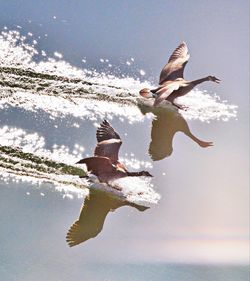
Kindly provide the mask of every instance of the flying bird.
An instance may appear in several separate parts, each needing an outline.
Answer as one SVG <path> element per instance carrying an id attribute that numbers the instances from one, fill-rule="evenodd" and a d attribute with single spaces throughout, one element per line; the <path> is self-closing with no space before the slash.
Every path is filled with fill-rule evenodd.
<path id="1" fill-rule="evenodd" d="M 177 132 L 181 132 L 191 139 L 201 147 L 206 148 L 213 146 L 213 142 L 209 141 L 204 141 L 195 136 L 191 131 L 187 122 L 182 114 L 176 110 L 172 110 L 171 108 L 154 107 L 139 102 L 138 106 L 142 114 L 144 115 L 150 112 L 154 114 L 154 117 L 152 121 L 151 132 L 151 140 L 148 151 L 149 155 L 153 161 L 158 161 L 170 156 L 173 151 L 173 143 L 174 137 Z"/>
<path id="2" fill-rule="evenodd" d="M 119 162 L 118 154 L 122 143 L 121 139 L 117 132 L 112 128 L 108 121 L 104 120 L 100 125 L 97 130 L 96 137 L 98 142 L 94 152 L 94 157 L 85 158 L 77 162 L 77 164 L 86 164 L 88 172 L 94 174 L 99 180 L 101 182 L 107 183 L 112 180 L 129 176 L 145 176 L 152 177 L 152 175 L 147 171 L 133 172 L 129 172 L 125 166 L 125 165 Z"/>
<path id="3" fill-rule="evenodd" d="M 190 56 L 188 52 L 188 48 L 185 42 L 182 42 L 174 51 L 170 57 L 167 63 L 163 68 L 160 74 L 159 83 L 159 87 L 152 90 L 145 88 L 140 91 L 140 95 L 146 98 L 155 98 L 154 106 L 159 106 L 163 100 L 167 100 L 175 106 L 180 109 L 184 109 L 186 107 L 176 104 L 174 101 L 176 98 L 185 95 L 189 92 L 196 86 L 206 81 L 210 81 L 218 83 L 221 81 L 214 76 L 209 76 L 196 80 L 188 81 L 183 78 L 184 69 L 188 61 Z"/>
<path id="4" fill-rule="evenodd" d="M 89 195 L 85 199 L 81 209 L 79 217 L 72 225 L 68 231 L 66 236 L 66 240 L 69 246 L 72 247 L 84 242 L 91 238 L 95 237 L 102 231 L 104 224 L 106 218 L 109 212 L 114 211 L 119 208 L 123 206 L 129 206 L 133 207 L 142 212 L 148 209 L 149 207 L 122 200 L 119 198 L 98 190 L 91 189 Z"/>
<path id="5" fill-rule="evenodd" d="M 213 146 L 213 142 L 204 141 L 198 138 L 191 132 L 187 122 L 184 118 L 179 112 L 167 110 L 163 109 L 163 110 L 156 113 L 156 117 L 152 120 L 151 137 L 151 141 L 149 147 L 149 152 L 148 150 L 150 156 L 153 161 L 157 161 L 165 158 L 171 155 L 173 150 L 173 141 L 174 137 L 177 132 L 182 132 L 196 143 L 201 147 L 205 148 Z"/>

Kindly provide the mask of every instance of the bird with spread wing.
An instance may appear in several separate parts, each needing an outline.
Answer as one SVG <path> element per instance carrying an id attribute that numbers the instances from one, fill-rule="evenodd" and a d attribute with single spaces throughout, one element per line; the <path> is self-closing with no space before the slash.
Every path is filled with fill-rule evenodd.
<path id="1" fill-rule="evenodd" d="M 89 195 L 85 199 L 80 212 L 79 218 L 72 224 L 67 233 L 66 238 L 67 243 L 71 247 L 75 246 L 97 236 L 102 230 L 104 225 L 105 220 L 109 212 L 115 211 L 117 209 L 123 206 L 128 206 L 133 207 L 142 212 L 148 209 L 148 207 L 127 201 L 98 190 L 91 189 Z"/>
<path id="2" fill-rule="evenodd" d="M 120 136 L 118 134 L 112 127 L 106 119 L 100 125 L 97 130 L 96 137 L 98 142 L 94 152 L 94 157 L 85 158 L 77 162 L 77 164 L 85 164 L 88 171 L 98 177 L 99 181 L 102 182 L 107 183 L 112 180 L 129 176 L 147 176 L 152 177 L 152 175 L 147 171 L 133 172 L 129 172 L 125 166 L 125 165 L 120 162 L 118 156 L 119 150 L 122 143 Z"/>
<path id="3" fill-rule="evenodd" d="M 186 108 L 177 104 L 174 101 L 176 98 L 187 94 L 189 92 L 196 86 L 206 81 L 212 81 L 218 83 L 221 81 L 214 76 L 208 76 L 197 80 L 189 81 L 183 79 L 184 69 L 190 57 L 186 43 L 182 42 L 174 51 L 170 57 L 167 63 L 163 68 L 160 74 L 159 83 L 159 87 L 152 90 L 145 88 L 140 91 L 140 95 L 145 98 L 155 98 L 154 106 L 158 106 L 165 100 L 169 101 L 175 106 L 180 109 Z"/>

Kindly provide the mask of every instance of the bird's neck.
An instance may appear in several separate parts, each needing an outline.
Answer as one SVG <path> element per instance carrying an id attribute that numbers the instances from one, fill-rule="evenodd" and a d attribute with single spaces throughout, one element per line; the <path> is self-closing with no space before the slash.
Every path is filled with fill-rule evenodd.
<path id="1" fill-rule="evenodd" d="M 129 176 L 133 176 L 131 177 L 135 176 L 133 177 L 140 176 L 142 175 L 142 172 L 127 172 L 128 177 Z"/>
<path id="2" fill-rule="evenodd" d="M 202 83 L 206 81 L 209 81 L 209 77 L 205 77 L 197 80 L 192 81 L 191 83 L 196 86 L 197 85 Z"/>

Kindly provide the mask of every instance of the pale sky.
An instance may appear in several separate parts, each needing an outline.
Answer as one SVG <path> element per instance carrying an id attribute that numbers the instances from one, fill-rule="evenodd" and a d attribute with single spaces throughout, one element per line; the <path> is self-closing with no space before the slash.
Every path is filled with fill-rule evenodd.
<path id="1" fill-rule="evenodd" d="M 17 248 L 23 256 L 27 253 L 25 260 L 27 266 L 31 266 L 33 258 L 41 262 L 41 268 L 34 267 L 31 275 L 37 270 L 53 272 L 52 264 L 58 271 L 66 265 L 78 266 L 89 261 L 99 263 L 104 255 L 109 262 L 137 261 L 142 262 L 177 262 L 246 264 L 248 260 L 249 202 L 249 115 L 248 111 L 249 79 L 249 1 L 81 1 L 4 1 L 0 0 L 0 26 L 18 30 L 23 34 L 33 33 L 33 38 L 38 40 L 37 48 L 51 54 L 57 51 L 62 54 L 65 60 L 79 67 L 100 67 L 100 58 L 107 59 L 114 65 L 118 66 L 120 72 L 128 73 L 132 76 L 140 77 L 139 70 L 143 69 L 146 73 L 145 78 L 157 84 L 159 73 L 172 51 L 181 41 L 185 40 L 190 50 L 191 57 L 185 71 L 186 79 L 195 79 L 208 75 L 215 75 L 222 80 L 221 84 L 206 83 L 200 87 L 218 95 L 231 104 L 238 105 L 238 118 L 229 122 L 219 122 L 204 123 L 197 121 L 188 122 L 192 132 L 204 139 L 216 143 L 213 148 L 203 150 L 182 134 L 175 135 L 173 154 L 169 158 L 153 163 L 154 183 L 162 197 L 159 205 L 143 213 L 127 208 L 122 208 L 109 215 L 100 236 L 74 249 L 68 249 L 64 239 L 66 230 L 77 217 L 81 204 L 81 200 L 63 200 L 60 195 L 50 191 L 48 187 L 44 188 L 46 196 L 42 198 L 32 187 L 21 187 L 13 186 L 13 192 L 4 191 L 6 198 L 17 208 L 8 212 L 6 200 L 2 197 L 2 207 L 3 221 L 6 225 L 11 219 L 16 226 L 3 230 L 4 251 L 6 262 L 12 259 Z M 149 160 L 146 154 L 150 140 L 150 121 L 132 126 L 114 119 L 114 123 L 121 131 L 124 127 L 129 136 L 123 144 L 122 153 L 133 152 L 137 158 Z M 74 136 L 78 142 L 84 141 L 84 147 L 90 150 L 95 140 L 95 129 L 89 121 L 84 125 L 89 134 L 86 138 L 84 132 L 79 132 L 79 136 Z M 14 116 L 4 117 L 10 125 L 23 124 L 39 131 L 45 131 L 34 124 L 27 122 L 29 116 L 19 111 L 20 121 Z M 136 63 L 131 74 L 126 65 L 126 61 L 133 57 Z M 27 190 L 32 193 L 32 200 L 24 196 Z M 15 263 L 17 268 L 24 266 L 16 258 Z M 50 262 L 57 257 L 61 258 L 60 263 Z M 46 236 L 48 230 L 51 237 L 49 243 Z M 70 274 L 69 268 L 64 268 L 65 274 Z M 83 64 L 81 59 L 86 59 L 87 63 Z M 57 136 L 51 132 L 53 139 Z"/>

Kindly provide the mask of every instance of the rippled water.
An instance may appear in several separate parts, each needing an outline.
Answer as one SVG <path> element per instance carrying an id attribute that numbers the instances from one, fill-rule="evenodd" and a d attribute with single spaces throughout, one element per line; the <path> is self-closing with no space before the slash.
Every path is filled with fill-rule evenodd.
<path id="1" fill-rule="evenodd" d="M 244 280 L 247 276 L 246 266 L 235 266 L 246 263 L 248 254 L 244 218 L 238 219 L 247 207 L 233 201 L 239 187 L 245 195 L 245 178 L 240 178 L 241 171 L 239 167 L 244 151 L 236 145 L 231 132 L 237 134 L 237 106 L 220 99 L 218 94 L 197 89 L 177 101 L 188 106 L 189 110 L 179 112 L 167 103 L 163 108 L 152 110 L 151 104 L 138 98 L 138 91 L 144 87 L 154 87 L 151 82 L 131 77 L 119 77 L 109 72 L 99 72 L 92 69 L 79 69 L 64 61 L 60 53 L 56 53 L 54 58 L 48 57 L 44 51 L 40 51 L 16 30 L 4 30 L 0 36 L 0 146 L 1 212 L 4 229 L 1 233 L 1 276 L 15 280 L 44 280 L 43 274 L 58 280 L 81 279 L 83 271 L 87 280 L 118 280 L 129 280 L 128 273 L 134 275 L 133 280 L 185 280 L 210 280 Z M 80 168 L 76 163 L 80 158 L 91 156 L 96 143 L 95 132 L 103 117 L 107 119 L 119 133 L 123 141 L 119 157 L 131 171 L 148 170 L 154 175 L 153 179 L 122 179 L 115 183 L 122 191 L 110 189 L 112 194 L 102 193 L 98 185 L 94 187 L 85 178 L 79 178 Z"/>

